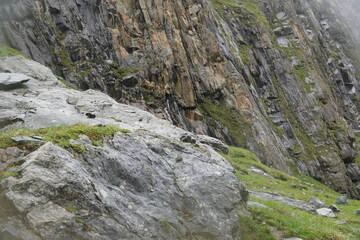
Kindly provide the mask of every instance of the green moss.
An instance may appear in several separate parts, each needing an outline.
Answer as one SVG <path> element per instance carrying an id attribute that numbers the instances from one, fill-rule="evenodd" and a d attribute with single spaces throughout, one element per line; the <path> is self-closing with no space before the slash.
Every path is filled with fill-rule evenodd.
<path id="1" fill-rule="evenodd" d="M 66 72 L 70 73 L 75 71 L 74 63 L 71 61 L 69 53 L 63 49 L 56 49 L 58 50 L 53 49 L 54 54 L 58 59 L 60 64 L 65 68 L 66 68 Z"/>
<path id="2" fill-rule="evenodd" d="M 18 136 L 40 136 L 44 138 L 44 141 L 49 141 L 59 145 L 60 147 L 67 148 L 71 148 L 80 153 L 86 151 L 79 145 L 70 143 L 71 139 L 77 140 L 80 135 L 84 135 L 88 136 L 94 145 L 99 145 L 98 141 L 102 141 L 105 136 L 113 136 L 116 132 L 128 133 L 128 130 L 120 129 L 114 126 L 109 125 L 105 126 L 91 126 L 83 124 L 78 124 L 70 126 L 63 126 L 44 128 L 35 130 L 25 129 L 13 129 L 6 131 L 0 132 L 0 148 L 4 148 L 14 146 L 19 146 L 16 142 L 12 141 L 11 137 Z"/>
<path id="3" fill-rule="evenodd" d="M 240 53 L 240 57 L 242 61 L 245 65 L 249 65 L 250 61 L 253 57 L 251 49 L 251 47 L 247 45 L 243 44 L 238 44 L 238 49 Z"/>
<path id="4" fill-rule="evenodd" d="M 76 211 L 76 207 L 75 207 L 72 205 L 68 205 L 68 207 L 67 205 L 65 209 L 69 212 L 74 213 Z"/>
<path id="5" fill-rule="evenodd" d="M 260 169 L 269 174 L 273 176 L 273 177 L 282 181 L 285 181 L 294 180 L 294 178 L 288 175 L 281 171 L 270 168 L 261 163 L 261 161 L 251 152 L 245 149 L 230 146 L 229 149 L 229 153 L 227 154 L 220 154 L 225 158 L 232 164 L 235 169 L 240 171 L 244 171 L 244 169 L 247 169 L 247 166 L 250 165 Z"/>
<path id="6" fill-rule="evenodd" d="M 216 101 L 212 102 L 207 99 L 203 99 L 201 104 L 198 107 L 205 119 L 209 126 L 214 130 L 225 126 L 228 130 L 228 134 L 237 146 L 246 147 L 246 142 L 247 136 L 251 136 L 251 124 L 245 121 L 241 115 L 234 109 L 231 108 L 222 102 Z"/>
<path id="7" fill-rule="evenodd" d="M 11 171 L 1 172 L 0 170 L 0 180 L 10 177 L 19 177 L 20 175 L 20 173 L 19 172 Z"/>
<path id="8" fill-rule="evenodd" d="M 124 77 L 134 72 L 135 70 L 135 68 L 118 68 L 116 64 L 111 70 L 120 81 L 123 80 Z"/>
<path id="9" fill-rule="evenodd" d="M 12 48 L 4 44 L 0 44 L 0 57 L 9 56 L 15 56 L 19 55 L 23 56 L 20 52 L 15 49 Z"/>
<path id="10" fill-rule="evenodd" d="M 211 0 L 211 4 L 216 11 L 218 12 L 221 17 L 226 18 L 240 18 L 243 22 L 243 23 L 247 25 L 260 24 L 264 26 L 268 29 L 270 29 L 269 24 L 264 14 L 259 5 L 263 1 L 259 0 L 245 0 L 241 1 L 231 0 Z M 236 14 L 227 14 L 224 10 L 224 6 L 225 6 L 232 10 Z"/>

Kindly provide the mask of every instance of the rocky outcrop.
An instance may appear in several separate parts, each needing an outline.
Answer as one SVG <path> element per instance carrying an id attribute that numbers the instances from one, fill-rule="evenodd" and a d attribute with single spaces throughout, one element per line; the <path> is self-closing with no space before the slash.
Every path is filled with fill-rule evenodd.
<path id="1" fill-rule="evenodd" d="M 25 158 L 25 163 L 22 168 L 20 179 L 8 178 L 2 182 L 1 206 L 12 205 L 12 209 L 1 209 L 0 234 L 5 234 L 17 239 L 30 239 L 21 237 L 24 232 L 31 231 L 31 236 L 42 236 L 31 239 L 115 239 L 121 235 L 121 239 L 156 239 L 197 238 L 238 239 L 238 218 L 237 211 L 241 208 L 246 196 L 242 186 L 219 156 L 210 156 L 188 144 L 176 143 L 145 131 L 141 131 L 128 134 L 120 134 L 107 141 L 104 147 L 94 147 L 87 138 L 81 140 L 88 153 L 77 157 L 49 142 Z M 19 225 L 16 229 L 10 228 Z M 18 218 L 20 214 L 24 219 Z"/>
<path id="2" fill-rule="evenodd" d="M 247 193 L 242 183 L 233 174 L 234 168 L 207 144 L 217 146 L 225 151 L 225 145 L 209 137 L 192 135 L 164 120 L 160 120 L 149 113 L 136 108 L 118 103 L 107 95 L 98 91 L 90 90 L 82 92 L 67 88 L 55 78 L 49 69 L 36 62 L 19 56 L 0 58 L 0 70 L 26 74 L 31 79 L 20 88 L 2 91 L 0 95 L 1 101 L 0 114 L 4 120 L 2 128 L 21 127 L 36 128 L 70 124 L 80 122 L 95 125 L 112 124 L 119 127 L 130 129 L 131 133 L 119 133 L 104 140 L 102 144 L 94 146 L 87 136 L 83 135 L 71 141 L 85 149 L 81 153 L 64 149 L 50 142 L 45 144 L 27 156 L 22 155 L 20 150 L 14 147 L 0 151 L 1 165 L 11 164 L 14 159 L 24 162 L 19 170 L 18 177 L 9 177 L 0 181 L 0 236 L 7 239 L 119 239 L 155 239 L 239 239 L 239 212 L 243 211 L 247 197 Z M 186 134 L 194 139 L 194 143 L 183 142 L 179 139 Z M 31 140 L 18 137 L 17 141 L 26 141 Z M 91 113 L 93 117 L 88 117 L 87 113 Z"/>
<path id="3" fill-rule="evenodd" d="M 360 197 L 356 186 L 358 173 L 346 166 L 353 163 L 356 152 L 355 139 L 352 128 L 358 128 L 359 112 L 359 94 L 356 73 L 356 58 L 346 50 L 354 46 L 354 36 L 347 27 L 343 29 L 340 13 L 326 0 L 312 1 L 286 0 L 264 1 L 194 1 L 143 1 L 85 1 L 81 0 L 73 1 L 59 0 L 27 1 L 1 3 L 0 9 L 3 13 L 0 18 L 1 42 L 11 44 L 27 56 L 48 65 L 71 85 L 85 90 L 90 88 L 103 91 L 119 101 L 137 105 L 160 116 L 185 129 L 214 136 L 233 144 L 245 147 L 256 153 L 262 161 L 268 165 L 288 172 L 292 170 L 305 173 L 352 197 Z"/>

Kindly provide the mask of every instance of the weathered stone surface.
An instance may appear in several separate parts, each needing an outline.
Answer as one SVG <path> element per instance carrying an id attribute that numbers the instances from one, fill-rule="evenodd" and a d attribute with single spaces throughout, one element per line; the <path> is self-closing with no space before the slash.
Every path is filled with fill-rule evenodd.
<path id="1" fill-rule="evenodd" d="M 42 141 L 36 138 L 30 137 L 23 137 L 20 136 L 16 137 L 12 137 L 11 139 L 15 142 L 21 145 L 24 144 L 28 144 L 41 145 L 45 143 L 45 142 Z"/>
<path id="2" fill-rule="evenodd" d="M 21 172 L 21 179 L 9 178 L 2 182 L 1 204 L 4 200 L 15 206 L 16 210 L 10 217 L 15 218 L 21 214 L 29 223 L 32 234 L 38 233 L 43 239 L 75 239 L 79 238 L 94 239 L 114 239 L 120 236 L 126 239 L 173 239 L 177 237 L 184 238 L 189 234 L 199 237 L 223 239 L 238 239 L 238 218 L 237 211 L 242 207 L 247 196 L 243 186 L 229 170 L 230 166 L 217 154 L 182 143 L 176 143 L 145 131 L 121 134 L 107 140 L 104 147 L 95 147 L 86 139 L 80 140 L 87 152 L 76 159 L 67 151 L 49 143 L 27 156 Z M 0 221 L 0 235 L 4 232 L 5 226 Z M 13 236 L 23 239 L 16 231 Z M 175 161 L 178 156 L 184 159 L 180 162 Z M 67 211 L 69 205 L 75 210 Z M 24 221 L 21 228 L 27 228 Z M 17 221 L 22 222 L 20 217 Z"/>
<path id="3" fill-rule="evenodd" d="M 268 174 L 264 171 L 260 169 L 253 166 L 248 166 L 248 169 L 253 173 L 264 176 L 269 178 L 273 178 L 272 176 Z"/>
<path id="4" fill-rule="evenodd" d="M 22 84 L 29 81 L 30 79 L 29 77 L 23 74 L 15 73 L 0 73 L 0 90 L 6 90 L 21 87 Z"/>
<path id="5" fill-rule="evenodd" d="M 264 208 L 270 209 L 268 206 L 261 204 L 257 202 L 248 201 L 247 204 L 247 206 L 251 207 L 255 207 Z"/>
<path id="6" fill-rule="evenodd" d="M 341 212 L 337 206 L 333 204 L 328 207 L 334 212 L 337 213 Z"/>
<path id="7" fill-rule="evenodd" d="M 319 215 L 324 217 L 335 218 L 336 218 L 336 216 L 331 209 L 327 208 L 319 208 L 321 209 L 317 209 L 316 212 Z"/>
<path id="8" fill-rule="evenodd" d="M 253 191 L 249 191 L 251 197 L 257 198 L 265 200 L 271 200 L 280 202 L 290 206 L 296 207 L 298 208 L 309 212 L 314 213 L 316 209 L 314 206 L 302 201 L 295 199 L 287 197 L 282 196 L 278 194 L 269 192 Z"/>
<path id="9" fill-rule="evenodd" d="M 309 204 L 313 205 L 315 208 L 325 208 L 326 206 L 326 204 L 320 200 L 314 197 L 313 197 L 309 200 Z"/>
<path id="10" fill-rule="evenodd" d="M 1 4 L 0 41 L 19 49 L 23 54 L 49 66 L 72 86 L 77 86 L 84 90 L 91 89 L 101 90 L 119 101 L 140 106 L 185 129 L 217 137 L 228 143 L 242 145 L 253 151 L 267 165 L 290 172 L 289 164 L 296 162 L 299 170 L 352 197 L 360 197 L 354 184 L 359 177 L 359 169 L 351 168 L 348 174 L 345 164 L 350 164 L 356 152 L 351 126 L 358 129 L 360 116 L 358 109 L 359 85 L 355 75 L 357 55 L 346 49 L 356 49 L 354 37 L 339 23 L 343 23 L 340 11 L 343 7 L 340 0 L 299 1 L 283 0 L 257 2 L 255 15 L 245 6 L 248 2 L 236 2 L 240 7 L 215 7 L 222 10 L 218 13 L 214 10 L 213 1 L 203 0 L 176 1 L 172 0 L 165 4 L 158 0 L 152 1 L 103 1 L 95 6 L 95 1 L 78 0 L 70 2 L 63 0 L 25 1 L 8 1 Z M 217 102 L 238 113 L 239 122 L 233 126 L 210 114 L 198 115 L 205 100 L 213 105 Z M 0 114 L 0 124 L 24 120 L 20 115 L 15 120 Z M 237 139 L 233 133 L 240 130 L 245 139 Z M 349 18 L 357 19 L 356 11 L 352 10 Z M 293 159 L 288 159 L 288 152 Z"/>
<path id="11" fill-rule="evenodd" d="M 9 147 L 5 149 L 0 149 L 0 170 L 2 170 L 9 165 L 17 161 L 21 157 L 23 156 L 23 151 L 16 147 Z"/>
<path id="12" fill-rule="evenodd" d="M 348 200 L 346 196 L 341 196 L 337 198 L 335 203 L 337 204 L 346 205 L 348 204 Z"/>

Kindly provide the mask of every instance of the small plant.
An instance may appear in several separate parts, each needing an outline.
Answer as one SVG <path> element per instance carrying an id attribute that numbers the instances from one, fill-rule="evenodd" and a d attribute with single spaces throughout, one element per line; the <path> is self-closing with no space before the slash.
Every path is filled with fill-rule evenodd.
<path id="1" fill-rule="evenodd" d="M 73 213 L 76 211 L 76 207 L 72 205 L 67 205 L 69 206 L 66 206 L 65 210 L 66 208 L 66 211 Z"/>

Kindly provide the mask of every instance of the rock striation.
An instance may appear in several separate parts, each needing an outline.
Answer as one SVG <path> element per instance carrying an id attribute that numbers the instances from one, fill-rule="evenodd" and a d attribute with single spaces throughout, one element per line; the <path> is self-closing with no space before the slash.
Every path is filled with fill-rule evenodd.
<path id="1" fill-rule="evenodd" d="M 18 56 L 12 57 L 0 58 L 0 69 L 26 74 L 30 77 L 27 87 L 1 91 L 0 112 L 3 128 L 18 127 L 36 128 L 72 124 L 80 122 L 96 125 L 112 124 L 122 128 L 131 129 L 131 133 L 119 133 L 104 140 L 103 145 L 94 146 L 90 139 L 84 135 L 71 141 L 85 149 L 80 153 L 64 149 L 49 142 L 44 144 L 38 137 L 12 139 L 18 141 L 35 141 L 43 146 L 26 156 L 15 154 L 16 148 L 9 148 L 0 153 L 7 157 L 1 164 L 11 163 L 11 157 L 19 156 L 24 163 L 17 171 L 20 176 L 4 178 L 0 184 L 0 236 L 6 239 L 120 239 L 148 239 L 239 239 L 239 212 L 244 210 L 247 194 L 244 185 L 233 175 L 234 170 L 228 162 L 212 149 L 211 144 L 224 149 L 225 145 L 215 139 L 192 135 L 164 120 L 156 118 L 152 114 L 136 108 L 118 103 L 107 95 L 96 90 L 79 91 L 67 88 L 53 75 L 49 69 L 34 61 Z M 190 136 L 194 143 L 179 140 L 184 135 Z M 96 114 L 96 118 L 87 118 L 86 113 Z"/>
<path id="2" fill-rule="evenodd" d="M 201 0 L 178 1 L 174 0 L 162 1 L 79 0 L 75 1 L 59 0 L 1 2 L 0 10 L 3 14 L 0 18 L 1 42 L 9 44 L 18 49 L 25 55 L 49 66 L 69 84 L 85 90 L 92 89 L 103 91 L 118 101 L 139 106 L 185 129 L 219 138 L 229 143 L 250 149 L 267 165 L 287 172 L 298 171 L 309 175 L 323 182 L 342 193 L 358 199 L 359 168 L 353 166 L 356 153 L 354 130 L 359 128 L 359 100 L 358 71 L 360 70 L 357 37 L 342 16 L 341 7 L 342 1 L 312 0 L 237 1 Z"/>

